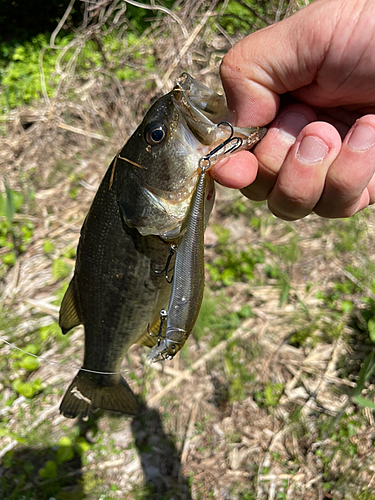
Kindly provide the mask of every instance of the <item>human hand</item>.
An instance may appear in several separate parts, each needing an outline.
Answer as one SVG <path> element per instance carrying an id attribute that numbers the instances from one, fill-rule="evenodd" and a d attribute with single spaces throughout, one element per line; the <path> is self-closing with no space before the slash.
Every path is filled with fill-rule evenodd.
<path id="1" fill-rule="evenodd" d="M 276 215 L 286 220 L 302 218 L 313 211 L 324 217 L 347 217 L 375 202 L 375 0 L 315 0 L 312 4 L 287 19 L 250 35 L 239 42 L 224 57 L 221 67 L 221 76 L 229 107 L 233 114 L 233 120 L 237 126 L 263 126 L 272 121 L 267 134 L 251 153 L 243 151 L 219 162 L 213 167 L 212 176 L 225 186 L 241 189 L 245 196 L 258 201 L 267 199 L 270 210 Z"/>

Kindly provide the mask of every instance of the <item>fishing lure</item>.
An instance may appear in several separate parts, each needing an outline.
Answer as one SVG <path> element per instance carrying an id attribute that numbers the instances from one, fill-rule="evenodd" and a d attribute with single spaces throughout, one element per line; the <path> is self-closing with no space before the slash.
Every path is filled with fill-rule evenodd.
<path id="1" fill-rule="evenodd" d="M 197 319 L 203 298 L 204 284 L 204 234 L 205 226 L 204 213 L 207 179 L 207 172 L 211 165 L 211 158 L 219 153 L 225 153 L 232 152 L 242 145 L 242 139 L 238 137 L 233 137 L 233 126 L 227 122 L 221 122 L 218 126 L 225 124 L 231 128 L 231 135 L 222 143 L 200 159 L 198 164 L 201 171 L 197 187 L 193 195 L 188 213 L 182 229 L 184 235 L 176 253 L 172 290 L 167 315 L 167 320 L 165 338 L 161 341 L 162 327 L 165 320 L 165 310 L 161 311 L 161 323 L 158 336 L 158 344 L 150 352 L 147 357 L 148 364 L 163 359 L 172 359 L 177 352 L 183 347 L 193 328 Z"/>
<path id="2" fill-rule="evenodd" d="M 159 359 L 171 359 L 183 346 L 191 332 L 198 315 L 203 297 L 204 283 L 204 206 L 208 166 L 203 166 L 199 180 L 185 223 L 185 233 L 176 255 L 171 296 L 167 316 L 167 322 L 165 338 L 159 342 L 148 354 L 147 359 L 150 363 Z M 158 331 L 161 336 L 162 327 Z"/>

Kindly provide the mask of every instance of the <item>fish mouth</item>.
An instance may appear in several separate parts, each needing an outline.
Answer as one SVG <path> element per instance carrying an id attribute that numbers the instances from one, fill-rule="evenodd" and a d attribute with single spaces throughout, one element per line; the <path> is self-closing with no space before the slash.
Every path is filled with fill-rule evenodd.
<path id="1" fill-rule="evenodd" d="M 199 112 L 199 119 L 201 122 L 204 115 L 211 123 L 216 124 L 218 123 L 227 117 L 228 112 L 226 100 L 224 96 L 217 93 L 194 79 L 187 73 L 183 73 L 177 80 L 174 90 L 179 90 L 183 92 L 191 108 Z"/>
<path id="2" fill-rule="evenodd" d="M 194 190 L 197 184 L 200 170 L 198 161 L 229 136 L 230 130 L 216 126 L 219 121 L 224 118 L 227 111 L 225 98 L 197 81 L 185 73 L 177 81 L 176 85 L 170 94 L 175 108 L 178 114 L 178 126 L 175 131 L 174 140 L 178 142 L 184 151 L 187 162 L 191 167 L 191 173 L 180 188 L 167 191 L 148 184 L 147 180 L 143 180 L 143 190 L 150 202 L 164 210 L 179 223 L 184 219 Z"/>
<path id="3" fill-rule="evenodd" d="M 176 106 L 190 131 L 199 142 L 200 146 L 199 150 L 204 156 L 228 139 L 233 134 L 239 139 L 238 146 L 234 149 L 250 149 L 260 140 L 265 136 L 267 129 L 258 127 L 249 128 L 235 127 L 228 123 L 227 119 L 229 113 L 224 95 L 218 94 L 194 79 L 186 73 L 180 76 L 172 92 L 172 96 Z M 215 155 L 215 161 L 228 152 L 225 148 Z"/>
<path id="4" fill-rule="evenodd" d="M 225 118 L 227 113 L 226 102 L 225 98 L 201 84 L 185 73 L 178 80 L 172 92 L 172 97 L 176 106 L 190 130 L 201 145 L 210 146 L 215 142 L 217 134 L 217 124 Z"/>

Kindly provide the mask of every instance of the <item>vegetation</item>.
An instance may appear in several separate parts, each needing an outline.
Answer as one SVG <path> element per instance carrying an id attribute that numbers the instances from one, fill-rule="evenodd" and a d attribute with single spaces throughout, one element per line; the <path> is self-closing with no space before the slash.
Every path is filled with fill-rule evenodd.
<path id="1" fill-rule="evenodd" d="M 0 295 L 0 457 L 0 497 L 6 499 L 183 499 L 297 499 L 374 500 L 373 445 L 375 302 L 373 211 L 369 209 L 347 220 L 328 221 L 314 216 L 291 224 L 272 217 L 266 206 L 219 187 L 216 207 L 206 234 L 206 287 L 203 307 L 193 334 L 177 359 L 145 369 L 146 348 L 133 345 L 123 365 L 126 376 L 144 406 L 139 416 L 133 419 L 99 411 L 87 421 L 71 421 L 60 416 L 58 406 L 63 393 L 82 361 L 83 333 L 81 328 L 62 336 L 57 321 L 58 308 L 72 273 L 79 232 L 94 192 L 110 160 L 136 126 L 151 101 L 171 87 L 177 75 L 185 69 L 212 88 L 219 89 L 217 65 L 232 41 L 289 13 L 298 6 L 296 2 L 234 1 L 225 2 L 165 2 L 166 11 L 150 11 L 120 2 L 105 2 L 92 16 L 86 3 L 86 17 L 70 17 L 52 40 L 49 32 L 28 32 L 0 44 Z M 194 39 L 188 37 L 199 26 Z"/>

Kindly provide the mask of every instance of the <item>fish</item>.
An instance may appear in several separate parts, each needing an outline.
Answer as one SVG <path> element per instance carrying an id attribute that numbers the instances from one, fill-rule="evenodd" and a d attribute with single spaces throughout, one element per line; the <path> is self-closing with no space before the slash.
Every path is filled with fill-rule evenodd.
<path id="1" fill-rule="evenodd" d="M 218 126 L 228 115 L 225 97 L 214 92 L 185 73 L 177 81 L 172 91 L 158 99 L 149 109 L 140 125 L 113 159 L 98 189 L 81 229 L 74 273 L 62 302 L 59 317 L 59 324 L 64 334 L 81 323 L 84 327 L 84 354 L 82 367 L 66 391 L 60 406 L 60 413 L 69 418 L 86 417 L 98 408 L 133 415 L 138 412 L 138 401 L 121 373 L 121 364 L 128 349 L 135 343 L 149 347 L 154 347 L 158 339 L 149 335 L 149 324 L 153 332 L 158 324 L 161 310 L 167 307 L 171 298 L 172 284 L 163 275 L 164 268 L 174 264 L 175 255 L 170 253 L 172 247 L 178 248 L 184 237 L 184 225 L 200 176 L 199 160 L 227 139 L 230 133 L 226 127 Z M 214 202 L 214 185 L 212 177 L 207 175 L 204 199 L 204 225 L 206 225 Z M 248 148 L 265 133 L 262 129 L 235 129 L 236 135 L 243 137 L 242 148 Z"/>

